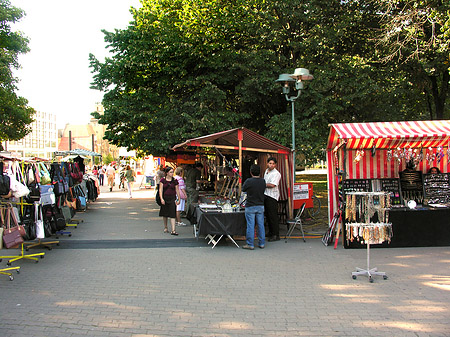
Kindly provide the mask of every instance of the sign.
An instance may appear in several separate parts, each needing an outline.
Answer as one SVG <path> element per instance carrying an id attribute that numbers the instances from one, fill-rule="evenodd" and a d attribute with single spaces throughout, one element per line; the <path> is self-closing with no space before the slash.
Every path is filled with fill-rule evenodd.
<path id="1" fill-rule="evenodd" d="M 309 199 L 309 185 L 307 184 L 294 184 L 293 197 L 294 200 L 302 200 Z"/>

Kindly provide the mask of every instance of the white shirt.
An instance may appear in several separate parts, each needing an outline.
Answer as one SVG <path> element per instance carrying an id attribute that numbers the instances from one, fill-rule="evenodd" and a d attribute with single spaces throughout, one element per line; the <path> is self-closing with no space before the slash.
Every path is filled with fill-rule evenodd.
<path id="1" fill-rule="evenodd" d="M 279 197 L 279 188 L 278 188 L 281 177 L 281 175 L 277 169 L 275 168 L 271 171 L 270 172 L 267 168 L 264 175 L 264 177 L 266 184 L 272 184 L 276 186 L 272 188 L 270 188 L 266 187 L 264 194 L 278 201 Z"/>

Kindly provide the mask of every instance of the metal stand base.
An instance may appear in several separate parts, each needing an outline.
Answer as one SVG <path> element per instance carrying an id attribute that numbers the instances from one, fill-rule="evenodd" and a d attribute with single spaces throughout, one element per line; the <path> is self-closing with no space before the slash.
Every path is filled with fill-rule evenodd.
<path id="1" fill-rule="evenodd" d="M 225 235 L 220 235 L 220 236 L 216 241 L 215 239 L 217 235 L 213 235 L 209 234 L 204 238 L 208 240 L 209 238 L 208 244 L 213 244 L 212 249 L 214 249 L 214 248 L 217 244 L 222 238 Z M 233 238 L 229 235 L 226 236 L 235 244 L 237 248 L 241 248 L 239 246 Z"/>
<path id="2" fill-rule="evenodd" d="M 376 275 L 383 276 L 384 281 L 388 278 L 385 272 L 378 272 L 376 267 L 374 268 L 370 268 L 370 244 L 368 241 L 367 246 L 367 269 L 358 268 L 357 266 L 356 271 L 357 272 L 352 272 L 352 278 L 355 279 L 360 275 L 369 277 L 368 278 L 369 282 L 373 283 L 373 275 Z"/>
<path id="3" fill-rule="evenodd" d="M 378 272 L 376 267 L 369 270 L 360 268 L 356 268 L 357 271 L 356 272 L 352 272 L 352 278 L 356 280 L 357 276 L 367 276 L 369 280 L 369 282 L 373 283 L 373 275 L 383 276 L 383 279 L 387 280 L 387 276 L 385 272 Z"/>

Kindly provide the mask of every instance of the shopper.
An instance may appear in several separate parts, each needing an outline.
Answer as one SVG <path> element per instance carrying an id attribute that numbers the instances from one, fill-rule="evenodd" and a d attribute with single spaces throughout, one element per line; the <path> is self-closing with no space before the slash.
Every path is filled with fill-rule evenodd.
<path id="1" fill-rule="evenodd" d="M 242 191 L 247 193 L 247 196 L 245 210 L 245 216 L 247 224 L 246 237 L 246 244 L 241 248 L 253 250 L 254 248 L 255 224 L 256 224 L 258 239 L 258 245 L 262 250 L 265 246 L 264 210 L 264 204 L 266 184 L 264 178 L 260 178 L 261 168 L 257 165 L 253 164 L 250 169 L 251 178 L 246 179 L 242 187 Z"/>
<path id="2" fill-rule="evenodd" d="M 111 192 L 112 190 L 114 185 L 115 177 L 115 172 L 116 172 L 113 166 L 111 164 L 107 167 L 106 172 L 106 173 L 108 181 L 108 185 L 110 189 Z"/>
<path id="3" fill-rule="evenodd" d="M 101 166 L 99 170 L 99 183 L 102 187 L 104 184 L 104 177 L 106 170 L 104 166 Z"/>
<path id="4" fill-rule="evenodd" d="M 127 183 L 127 187 L 130 200 L 132 197 L 132 189 L 134 181 L 135 181 L 136 175 L 135 171 L 132 169 L 131 169 L 130 165 L 127 165 L 126 167 L 125 178 Z"/>
<path id="5" fill-rule="evenodd" d="M 174 177 L 174 170 L 170 167 L 166 167 L 164 171 L 166 174 L 165 178 L 162 178 L 159 184 L 159 191 L 161 202 L 161 206 L 160 211 L 158 215 L 163 217 L 164 228 L 164 232 L 168 234 L 168 220 L 170 217 L 171 227 L 171 235 L 178 235 L 175 229 L 176 207 L 179 203 L 180 197 L 178 182 Z"/>
<path id="6" fill-rule="evenodd" d="M 181 214 L 185 209 L 185 203 L 187 198 L 185 180 L 184 182 L 183 175 L 183 168 L 181 167 L 177 167 L 175 171 L 175 179 L 177 179 L 178 183 L 180 198 L 178 206 L 177 204 L 176 221 L 176 225 L 179 226 L 186 226 L 188 225 L 181 221 Z"/>
<path id="7" fill-rule="evenodd" d="M 279 188 L 279 184 L 281 179 L 281 175 L 276 168 L 277 160 L 273 157 L 269 157 L 267 161 L 267 168 L 264 175 L 264 179 L 266 183 L 264 206 L 265 208 L 266 217 L 268 224 L 268 242 L 276 241 L 280 240 L 279 233 L 278 210 Z"/>
<path id="8" fill-rule="evenodd" d="M 191 204 L 198 202 L 199 194 L 199 190 L 197 190 L 197 184 L 202 183 L 201 176 L 201 171 L 204 166 L 200 163 L 196 163 L 193 168 L 189 169 L 186 173 L 185 180 L 187 196 L 185 211 L 189 213 L 189 208 Z"/>

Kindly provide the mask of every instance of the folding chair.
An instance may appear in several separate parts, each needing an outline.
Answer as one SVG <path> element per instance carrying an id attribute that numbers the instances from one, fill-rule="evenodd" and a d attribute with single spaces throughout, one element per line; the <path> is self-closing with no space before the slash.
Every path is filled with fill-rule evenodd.
<path id="1" fill-rule="evenodd" d="M 296 217 L 293 219 L 288 219 L 286 222 L 288 226 L 288 230 L 285 239 L 286 244 L 288 240 L 291 236 L 293 231 L 297 225 L 299 225 L 303 237 L 303 241 L 306 242 L 305 239 L 302 223 L 301 218 L 306 206 L 306 202 L 305 204 L 304 202 L 298 211 Z"/>

